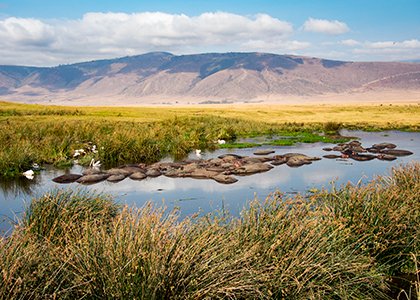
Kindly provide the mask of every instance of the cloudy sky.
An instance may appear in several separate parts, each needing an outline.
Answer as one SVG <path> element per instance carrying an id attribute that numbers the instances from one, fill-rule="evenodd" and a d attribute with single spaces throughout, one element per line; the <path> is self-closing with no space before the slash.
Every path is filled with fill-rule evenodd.
<path id="1" fill-rule="evenodd" d="M 280 54 L 292 54 L 348 61 L 411 61 L 420 60 L 420 0 L 344 0 L 340 1 L 322 0 L 200 0 L 156 0 L 152 1 L 138 0 L 74 0 L 68 1 L 46 0 L 0 0 L 0 64 L 42 66 L 48 66 L 140 54 L 155 51 L 165 51 L 178 55 L 211 52 L 264 52 Z"/>

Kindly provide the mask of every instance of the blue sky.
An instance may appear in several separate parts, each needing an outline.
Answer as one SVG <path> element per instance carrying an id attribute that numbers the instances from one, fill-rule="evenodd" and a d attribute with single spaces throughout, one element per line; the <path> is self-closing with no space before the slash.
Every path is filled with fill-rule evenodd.
<path id="1" fill-rule="evenodd" d="M 210 52 L 264 52 L 282 54 L 291 54 L 349 61 L 411 61 L 420 60 L 420 0 L 355 0 L 347 1 L 305 0 L 283 1 L 261 0 L 257 1 L 243 0 L 182 1 L 174 0 L 137 1 L 131 0 L 74 0 L 70 1 L 44 0 L 0 0 L 0 64 L 47 66 L 141 54 L 153 51 L 164 51 L 179 55 Z"/>

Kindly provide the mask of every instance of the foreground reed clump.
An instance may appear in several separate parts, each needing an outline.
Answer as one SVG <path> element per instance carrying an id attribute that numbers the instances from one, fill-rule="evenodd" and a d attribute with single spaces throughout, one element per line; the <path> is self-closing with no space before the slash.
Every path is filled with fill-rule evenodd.
<path id="1" fill-rule="evenodd" d="M 0 243 L 0 299 L 204 299 L 389 299 L 387 278 L 399 272 L 415 272 L 419 248 L 420 199 L 417 193 L 419 186 L 420 164 L 414 163 L 391 170 L 388 177 L 381 177 L 366 186 L 347 186 L 322 192 L 309 199 L 304 197 L 284 198 L 278 192 L 263 201 L 254 200 L 243 210 L 238 218 L 233 218 L 226 208 L 206 215 L 198 214 L 181 219 L 177 210 L 167 213 L 164 208 L 149 202 L 141 208 L 116 206 L 110 197 L 84 191 L 75 192 L 56 190 L 37 199 L 28 207 L 20 225 L 7 237 L 3 237 Z"/>
<path id="2" fill-rule="evenodd" d="M 417 161 L 404 166 L 400 165 L 396 168 L 392 168 L 387 176 L 378 175 L 375 180 L 363 187 L 347 185 L 346 187 L 338 189 L 334 188 L 328 192 L 322 192 L 314 197 L 318 205 L 322 206 L 329 212 L 326 217 L 329 223 L 342 227 L 342 233 L 347 236 L 349 241 L 360 236 L 366 237 L 365 242 L 361 243 L 359 249 L 362 251 L 367 250 L 379 263 L 387 266 L 389 274 L 400 273 L 406 270 L 413 270 L 412 253 L 420 253 L 420 195 L 418 191 L 420 187 L 420 165 Z"/>

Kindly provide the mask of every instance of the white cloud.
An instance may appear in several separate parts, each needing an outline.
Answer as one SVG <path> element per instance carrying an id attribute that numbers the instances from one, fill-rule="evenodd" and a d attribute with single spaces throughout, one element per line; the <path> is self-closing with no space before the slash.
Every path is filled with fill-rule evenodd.
<path id="1" fill-rule="evenodd" d="M 345 45 L 353 47 L 356 46 L 363 44 L 359 42 L 352 39 L 347 39 L 349 40 L 344 40 L 338 43 Z"/>
<path id="2" fill-rule="evenodd" d="M 34 19 L 9 18 L 3 21 L 0 21 L 0 37 L 4 46 L 21 46 L 28 47 L 26 46 L 42 47 L 47 46 L 54 41 L 54 29 L 49 25 L 45 24 L 38 20 Z"/>
<path id="3" fill-rule="evenodd" d="M 187 49 L 195 50 L 210 47 L 240 45 L 252 40 L 268 44 L 272 41 L 289 37 L 293 32 L 292 24 L 288 22 L 279 20 L 266 14 L 258 14 L 252 17 L 246 17 L 225 12 L 205 13 L 194 17 L 190 17 L 183 14 L 175 15 L 158 12 L 149 12 L 130 14 L 110 13 L 86 13 L 82 19 L 65 21 L 60 22 L 56 20 L 48 24 L 36 19 L 29 19 L 8 18 L 0 22 L 0 50 L 1 64 L 5 63 L 7 57 L 22 56 L 22 63 L 29 64 L 51 65 L 57 63 L 72 62 L 77 61 L 121 56 L 160 50 L 175 52 Z"/>
<path id="4" fill-rule="evenodd" d="M 346 23 L 340 22 L 336 20 L 332 21 L 325 20 L 319 19 L 314 19 L 310 17 L 309 18 L 303 25 L 305 31 L 311 31 L 319 33 L 324 33 L 330 35 L 336 35 L 351 31 L 350 30 Z"/>
<path id="5" fill-rule="evenodd" d="M 386 41 L 388 42 L 374 42 L 376 43 L 366 42 L 364 45 L 365 48 L 376 49 L 420 49 L 420 41 L 412 39 L 412 40 L 408 41 L 398 42 Z"/>
<path id="6" fill-rule="evenodd" d="M 359 56 L 375 56 L 382 59 L 387 60 L 407 60 L 420 59 L 420 43 L 417 39 L 407 40 L 408 41 L 398 42 L 387 41 L 383 42 L 366 42 L 362 44 L 362 48 L 357 48 L 352 51 L 355 54 Z"/>
<path id="7" fill-rule="evenodd" d="M 212 52 L 253 51 L 304 55 L 311 52 L 313 56 L 328 58 L 343 58 L 350 59 L 359 58 L 395 60 L 419 59 L 420 42 L 416 39 L 399 42 L 390 41 L 380 42 L 360 42 L 354 39 L 338 40 L 334 35 L 350 31 L 346 24 L 338 21 L 332 21 L 309 18 L 301 28 L 309 33 L 302 34 L 309 40 L 296 40 L 293 36 L 294 32 L 292 23 L 263 14 L 244 16 L 223 12 L 209 12 L 193 17 L 182 14 L 169 14 L 158 12 L 129 13 L 87 13 L 79 20 L 42 20 L 31 18 L 19 18 L 11 17 L 0 19 L 0 64 L 12 64 L 38 66 L 52 66 L 61 64 L 134 55 L 154 51 L 165 51 L 177 54 Z M 319 37 L 311 33 L 318 32 L 332 35 L 325 40 L 318 43 Z M 347 52 L 340 52 L 344 46 L 349 47 Z M 323 49 L 323 53 L 313 54 L 320 49 Z"/>

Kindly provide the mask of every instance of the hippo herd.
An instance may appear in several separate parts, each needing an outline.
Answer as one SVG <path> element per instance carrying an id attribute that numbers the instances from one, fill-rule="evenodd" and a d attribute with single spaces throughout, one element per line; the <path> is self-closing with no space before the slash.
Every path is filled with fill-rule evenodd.
<path id="1" fill-rule="evenodd" d="M 105 180 L 112 182 L 118 182 L 128 177 L 133 180 L 142 180 L 148 177 L 153 177 L 164 176 L 176 178 L 189 177 L 199 179 L 212 179 L 220 183 L 229 184 L 237 182 L 237 178 L 230 175 L 244 176 L 268 171 L 278 165 L 285 164 L 291 167 L 298 167 L 303 165 L 310 164 L 314 161 L 321 160 L 319 157 L 312 157 L 299 153 L 288 153 L 281 155 L 267 156 L 276 152 L 272 150 L 260 150 L 253 153 L 255 157 L 242 156 L 234 154 L 228 154 L 222 155 L 217 158 L 207 159 L 185 159 L 180 162 L 159 162 L 151 165 L 139 164 L 128 164 L 106 170 L 102 170 L 99 168 L 90 168 L 86 169 L 80 174 L 65 174 L 52 179 L 55 183 L 69 183 L 76 182 L 84 184 L 94 183 Z M 396 156 L 403 156 L 412 154 L 412 152 L 405 150 L 396 150 L 396 145 L 388 143 L 383 143 L 374 145 L 370 148 L 363 148 L 360 142 L 356 141 L 352 141 L 351 143 L 339 144 L 333 148 L 324 148 L 325 151 L 340 151 L 341 155 L 325 155 L 324 158 L 349 158 L 361 161 L 370 160 L 376 158 L 382 160 L 391 160 L 396 159 Z M 367 154 L 367 152 L 376 154 Z"/>
<path id="2" fill-rule="evenodd" d="M 390 161 L 394 160 L 399 156 L 407 156 L 413 154 L 411 151 L 405 150 L 395 149 L 397 146 L 391 143 L 383 143 L 375 144 L 371 147 L 367 148 L 363 148 L 359 141 L 352 141 L 348 143 L 343 143 L 339 144 L 333 148 L 323 148 L 323 150 L 328 151 L 336 151 L 341 152 L 341 155 L 336 155 L 332 154 L 322 156 L 325 158 L 333 159 L 338 158 L 348 158 L 359 161 L 366 161 L 374 159 L 385 160 Z"/>

